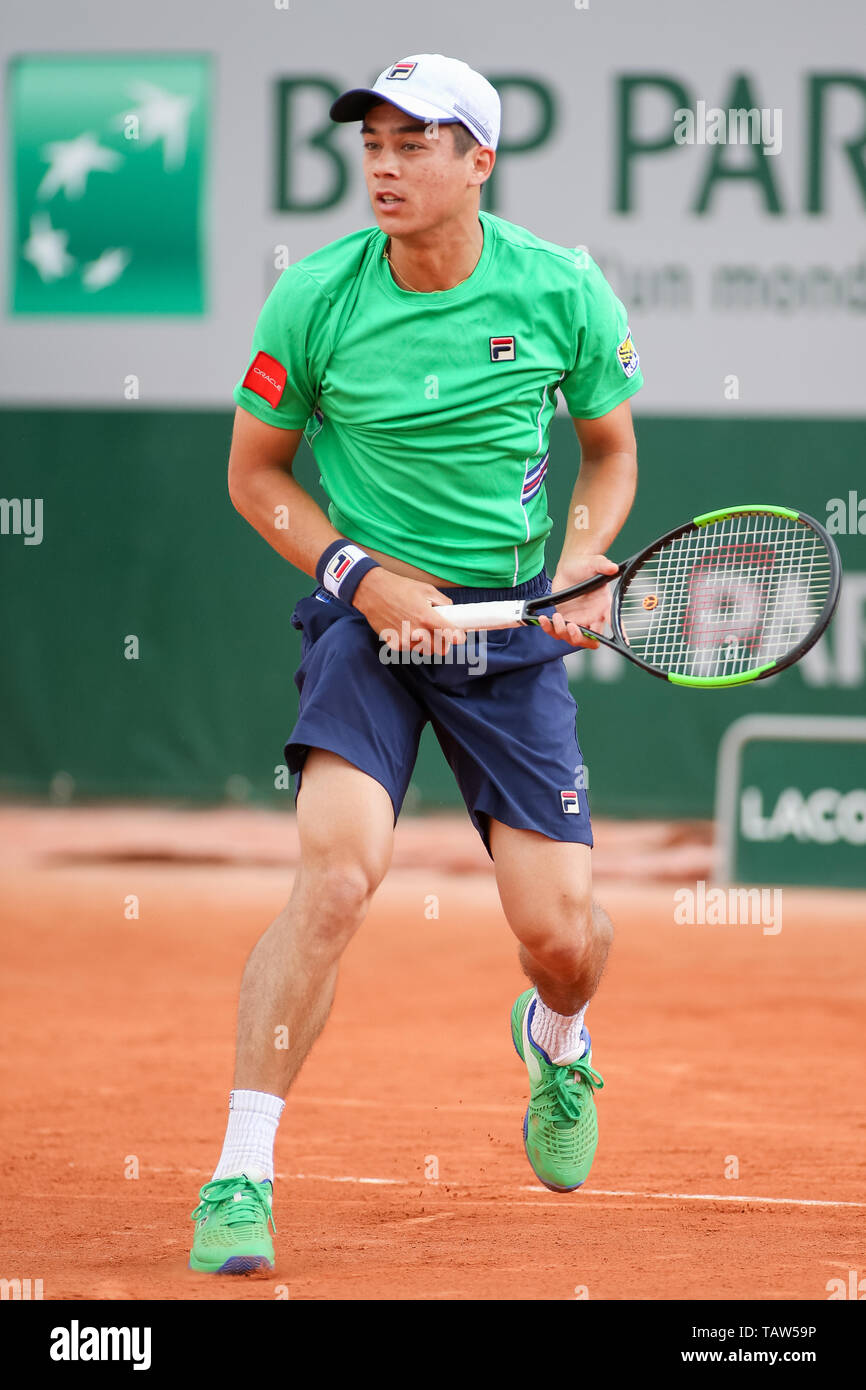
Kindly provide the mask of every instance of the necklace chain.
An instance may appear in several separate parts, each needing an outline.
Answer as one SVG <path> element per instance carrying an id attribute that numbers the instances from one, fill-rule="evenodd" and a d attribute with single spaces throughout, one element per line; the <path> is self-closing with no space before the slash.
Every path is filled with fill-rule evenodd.
<path id="1" fill-rule="evenodd" d="M 411 285 L 401 273 L 397 271 L 392 262 L 390 254 L 390 244 L 391 240 L 389 236 L 386 241 L 383 251 L 383 257 L 387 262 L 392 271 L 412 292 L 419 293 L 430 293 L 418 290 L 417 287 Z M 472 271 L 457 284 L 463 284 L 471 275 L 475 268 L 474 266 Z M 450 288 L 456 288 L 456 285 Z"/>

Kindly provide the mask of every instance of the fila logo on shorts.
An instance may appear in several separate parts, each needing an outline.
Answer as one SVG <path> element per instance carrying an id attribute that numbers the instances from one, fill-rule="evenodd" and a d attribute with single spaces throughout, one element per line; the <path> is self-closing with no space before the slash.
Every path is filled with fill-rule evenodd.
<path id="1" fill-rule="evenodd" d="M 325 569 L 323 580 L 323 587 L 335 596 L 339 597 L 340 586 L 355 565 L 361 560 L 370 561 L 369 554 L 356 545 L 348 544 L 338 551 L 331 559 Z"/>
<path id="2" fill-rule="evenodd" d="M 579 814 L 580 810 L 578 795 L 577 790 L 564 790 L 559 794 L 561 795 L 562 809 L 564 813 Z"/>
<path id="3" fill-rule="evenodd" d="M 279 404 L 287 379 L 287 370 L 277 361 L 266 353 L 260 351 L 254 359 L 242 383 L 243 387 L 261 396 L 274 408 Z"/>
<path id="4" fill-rule="evenodd" d="M 387 80 L 407 79 L 417 66 L 416 62 L 401 61 L 395 64 L 390 70 L 387 75 Z"/>
<path id="5" fill-rule="evenodd" d="M 515 360 L 516 346 L 514 336 L 489 338 L 491 360 L 495 362 Z"/>

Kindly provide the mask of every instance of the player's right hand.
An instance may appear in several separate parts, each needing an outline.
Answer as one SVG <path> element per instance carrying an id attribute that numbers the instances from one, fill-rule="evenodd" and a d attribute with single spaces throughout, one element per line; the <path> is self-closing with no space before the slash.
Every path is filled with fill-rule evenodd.
<path id="1" fill-rule="evenodd" d="M 392 651 L 418 649 L 427 654 L 442 656 L 453 646 L 465 643 L 467 634 L 461 628 L 450 627 L 447 620 L 434 611 L 436 605 L 450 605 L 452 601 L 433 585 L 395 574 L 379 565 L 363 576 L 353 597 L 353 606 L 362 612 L 382 643 Z"/>

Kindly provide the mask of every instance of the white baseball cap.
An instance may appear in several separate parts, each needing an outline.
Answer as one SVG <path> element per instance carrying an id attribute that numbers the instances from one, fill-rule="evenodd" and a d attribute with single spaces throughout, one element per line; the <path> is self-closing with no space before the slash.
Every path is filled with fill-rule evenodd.
<path id="1" fill-rule="evenodd" d="M 499 137 L 501 112 L 499 94 L 487 80 L 463 61 L 438 54 L 417 54 L 398 61 L 382 71 L 372 88 L 352 88 L 335 100 L 330 109 L 330 116 L 336 123 L 362 120 L 375 99 L 387 101 L 418 120 L 462 123 L 482 145 L 496 149 Z"/>

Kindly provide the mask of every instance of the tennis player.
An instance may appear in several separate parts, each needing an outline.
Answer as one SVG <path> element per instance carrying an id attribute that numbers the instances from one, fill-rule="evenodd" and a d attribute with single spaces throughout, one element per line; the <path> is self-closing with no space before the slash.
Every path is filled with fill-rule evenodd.
<path id="1" fill-rule="evenodd" d="M 487 633 L 480 648 L 433 610 L 440 604 L 540 596 L 615 566 L 603 555 L 629 513 L 636 485 L 636 450 L 628 400 L 643 383 L 625 312 L 592 259 L 479 209 L 481 188 L 494 167 L 501 107 L 495 88 L 461 60 L 421 53 L 386 67 L 372 87 L 347 91 L 330 108 L 335 122 L 361 121 L 364 172 L 376 225 L 340 238 L 285 270 L 260 312 L 248 369 L 238 384 L 228 484 L 235 507 L 289 563 L 318 581 L 291 616 L 302 637 L 298 718 L 284 752 L 294 776 L 301 859 L 290 901 L 252 950 L 241 985 L 235 1074 L 224 1146 L 212 1179 L 201 1188 L 190 1265 L 197 1270 L 232 1274 L 272 1268 L 273 1145 L 288 1089 L 329 1015 L 340 959 L 389 866 L 394 828 L 412 772 L 423 726 L 430 722 L 493 864 L 501 903 L 530 983 L 511 1009 L 512 1038 L 528 1072 L 530 1099 L 524 1123 L 525 1151 L 540 1182 L 569 1193 L 585 1181 L 598 1143 L 594 1091 L 601 1086 L 583 1016 L 604 968 L 613 928 L 591 893 L 591 825 L 563 647 L 589 646 L 576 624 L 598 629 L 610 612 L 607 586 L 544 618 L 542 625 Z M 544 484 L 557 391 L 574 419 L 581 459 L 572 516 L 551 584 L 543 560 L 550 520 Z M 329 505 L 327 514 L 291 475 L 302 436 L 313 450 Z"/>

